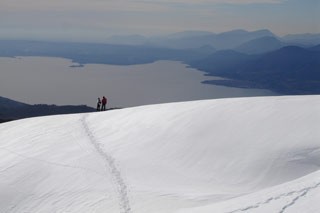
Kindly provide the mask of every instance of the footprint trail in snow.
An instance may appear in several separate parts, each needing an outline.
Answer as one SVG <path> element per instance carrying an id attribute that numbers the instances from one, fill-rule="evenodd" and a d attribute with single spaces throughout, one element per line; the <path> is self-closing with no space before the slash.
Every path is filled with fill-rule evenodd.
<path id="1" fill-rule="evenodd" d="M 116 185 L 119 195 L 120 200 L 119 203 L 121 210 L 121 212 L 126 213 L 131 213 L 131 209 L 127 189 L 128 188 L 121 175 L 120 169 L 117 167 L 115 159 L 109 154 L 104 151 L 101 145 L 97 140 L 91 131 L 86 120 L 88 115 L 84 115 L 81 119 L 82 126 L 84 127 L 86 135 L 88 136 L 90 142 L 93 146 L 101 158 L 103 158 L 106 163 L 107 169 L 111 174 L 113 178 L 113 181 Z"/>

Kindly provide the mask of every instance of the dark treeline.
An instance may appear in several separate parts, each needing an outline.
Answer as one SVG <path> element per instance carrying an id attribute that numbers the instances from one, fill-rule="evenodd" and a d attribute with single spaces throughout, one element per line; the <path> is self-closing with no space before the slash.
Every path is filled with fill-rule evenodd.
<path id="1" fill-rule="evenodd" d="M 51 115 L 64 114 L 79 113 L 90 112 L 94 112 L 95 110 L 94 108 L 83 105 L 75 106 L 61 106 L 41 104 L 32 105 L 26 104 L 8 99 L 3 97 L 0 97 L 0 117 L 1 123 L 4 122 L 19 119 L 33 117 Z"/>

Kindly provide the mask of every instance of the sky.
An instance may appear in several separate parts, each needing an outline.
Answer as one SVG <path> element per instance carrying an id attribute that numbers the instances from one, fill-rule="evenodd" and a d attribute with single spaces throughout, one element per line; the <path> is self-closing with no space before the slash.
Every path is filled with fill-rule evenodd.
<path id="1" fill-rule="evenodd" d="M 268 29 L 279 36 L 283 36 L 287 34 L 314 33 L 320 33 L 320 0 L 53 0 L 0 0 L 0 39 L 34 39 L 80 41 L 102 41 L 112 35 L 138 34 L 148 36 L 165 34 L 188 30 L 198 30 L 218 33 L 236 29 L 244 29 L 250 31 L 262 29 Z"/>

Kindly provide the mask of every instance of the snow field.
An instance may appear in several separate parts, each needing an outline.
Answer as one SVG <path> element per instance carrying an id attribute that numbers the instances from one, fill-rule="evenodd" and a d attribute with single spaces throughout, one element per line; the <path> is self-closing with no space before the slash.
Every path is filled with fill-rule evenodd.
<path id="1" fill-rule="evenodd" d="M 317 212 L 320 208 L 316 201 L 320 199 L 320 130 L 320 96 L 285 96 L 281 97 L 239 98 L 186 102 L 145 106 L 98 113 L 52 116 L 20 120 L 0 125 L 0 212 L 136 212 L 172 213 L 241 212 Z"/>

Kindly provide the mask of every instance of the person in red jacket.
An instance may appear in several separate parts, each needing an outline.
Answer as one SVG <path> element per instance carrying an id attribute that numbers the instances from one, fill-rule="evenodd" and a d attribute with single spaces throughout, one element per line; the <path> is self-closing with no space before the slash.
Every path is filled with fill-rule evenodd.
<path id="1" fill-rule="evenodd" d="M 102 99 L 102 104 L 101 111 L 105 111 L 106 109 L 107 99 L 104 95 Z"/>

